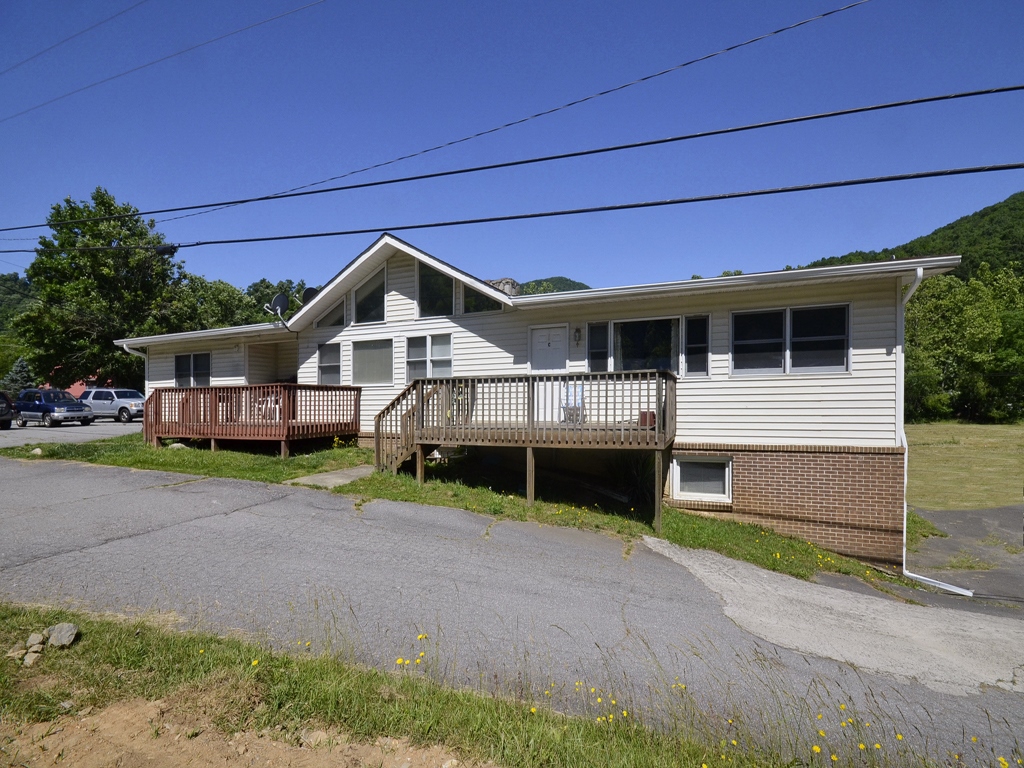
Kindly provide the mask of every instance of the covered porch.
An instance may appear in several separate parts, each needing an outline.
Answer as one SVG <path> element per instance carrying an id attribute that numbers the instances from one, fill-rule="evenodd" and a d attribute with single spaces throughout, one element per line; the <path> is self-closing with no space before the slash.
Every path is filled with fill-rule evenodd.
<path id="1" fill-rule="evenodd" d="M 280 442 L 281 456 L 288 457 L 292 440 L 358 434 L 361 387 L 285 384 L 270 384 L 160 388 L 154 390 L 146 401 L 143 426 L 145 440 L 158 447 L 162 438 L 210 439 L 212 450 L 217 450 L 219 440 L 256 440 Z"/>

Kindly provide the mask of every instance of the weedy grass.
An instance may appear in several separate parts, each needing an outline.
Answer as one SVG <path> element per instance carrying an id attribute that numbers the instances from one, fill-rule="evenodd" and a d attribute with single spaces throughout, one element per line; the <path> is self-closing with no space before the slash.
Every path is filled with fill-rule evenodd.
<path id="1" fill-rule="evenodd" d="M 678 729 L 648 729 L 621 706 L 595 717 L 563 715 L 541 702 L 516 701 L 475 691 L 446 688 L 405 665 L 390 673 L 345 663 L 329 656 L 297 657 L 246 642 L 201 634 L 167 632 L 143 621 L 118 621 L 58 610 L 27 608 L 0 603 L 0 643 L 14 644 L 30 632 L 59 621 L 74 621 L 81 629 L 81 640 L 65 652 L 50 651 L 32 668 L 23 668 L 10 659 L 0 659 L 0 720 L 30 722 L 54 721 L 63 711 L 59 702 L 71 700 L 75 711 L 136 697 L 170 699 L 186 707 L 212 690 L 219 700 L 213 725 L 227 732 L 280 727 L 284 739 L 312 726 L 340 729 L 354 740 L 369 741 L 381 736 L 408 738 L 415 746 L 440 744 L 464 756 L 515 768 L 533 766 L 682 766 L 778 766 L 792 763 L 748 746 L 742 749 L 711 743 Z"/>
<path id="2" fill-rule="evenodd" d="M 277 452 L 277 444 L 261 453 L 251 445 L 247 451 L 222 450 L 215 452 L 197 446 L 182 450 L 158 449 L 146 444 L 139 433 L 84 443 L 46 443 L 1 449 L 0 456 L 23 459 L 65 459 L 97 464 L 157 470 L 276 483 L 302 476 L 372 463 L 372 450 L 341 445 L 281 459 Z M 37 447 L 43 452 L 41 456 L 32 456 L 31 451 Z"/>
<path id="3" fill-rule="evenodd" d="M 940 422 L 928 424 L 912 424 L 906 426 L 909 445 L 909 464 L 908 503 L 925 509 L 946 510 L 993 508 L 1022 503 L 1021 478 L 1024 474 L 1024 424 L 994 425 Z"/>
<path id="4" fill-rule="evenodd" d="M 912 509 L 908 509 L 907 517 L 906 540 L 907 549 L 911 552 L 919 552 L 920 545 L 924 539 L 931 537 L 948 538 L 949 534 L 941 530 L 929 520 L 925 518 Z"/>

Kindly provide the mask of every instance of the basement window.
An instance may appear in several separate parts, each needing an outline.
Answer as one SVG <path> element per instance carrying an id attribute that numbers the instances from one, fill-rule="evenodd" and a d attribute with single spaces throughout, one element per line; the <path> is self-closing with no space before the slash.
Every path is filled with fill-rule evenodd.
<path id="1" fill-rule="evenodd" d="M 727 457 L 678 455 L 673 458 L 672 475 L 672 490 L 673 498 L 681 500 L 696 500 L 730 502 L 732 477 L 731 468 L 731 459 Z"/>

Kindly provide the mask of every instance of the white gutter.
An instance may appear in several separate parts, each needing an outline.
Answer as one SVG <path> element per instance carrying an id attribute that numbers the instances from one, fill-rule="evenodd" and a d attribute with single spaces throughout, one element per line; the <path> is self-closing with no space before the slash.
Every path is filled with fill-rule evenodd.
<path id="1" fill-rule="evenodd" d="M 905 339 L 905 307 L 924 279 L 923 267 L 917 267 L 914 278 L 901 299 L 901 305 L 897 320 L 897 347 L 899 351 L 899 359 L 897 363 L 897 407 L 899 415 L 899 441 L 904 450 L 904 479 L 903 546 L 902 569 L 903 575 L 913 580 L 962 596 L 973 597 L 974 591 L 952 585 L 910 572 L 907 568 L 907 532 L 908 510 L 906 495 L 908 484 L 909 450 L 908 440 L 905 431 L 903 410 L 905 383 L 904 356 L 903 350 Z M 897 291 L 902 287 L 898 282 Z"/>
<path id="2" fill-rule="evenodd" d="M 120 345 L 127 353 L 141 357 L 144 359 L 144 377 L 147 384 L 149 380 L 148 371 L 148 354 L 135 349 L 131 348 L 127 342 L 122 342 Z"/>

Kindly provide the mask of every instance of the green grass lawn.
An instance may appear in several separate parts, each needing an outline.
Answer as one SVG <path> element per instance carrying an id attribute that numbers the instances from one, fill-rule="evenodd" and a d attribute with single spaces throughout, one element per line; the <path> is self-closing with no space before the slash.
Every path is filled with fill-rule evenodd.
<path id="1" fill-rule="evenodd" d="M 986 425 L 944 422 L 940 423 L 906 425 L 909 444 L 909 464 L 908 503 L 925 509 L 944 510 L 989 508 L 1021 503 L 1024 480 L 1024 424 L 1008 425 Z"/>
<path id="2" fill-rule="evenodd" d="M 751 740 L 728 742 L 681 724 L 655 729 L 644 726 L 628 702 L 602 702 L 583 684 L 565 693 L 586 715 L 562 715 L 549 699 L 531 700 L 529 692 L 516 701 L 481 691 L 444 687 L 427 675 L 435 652 L 427 637 L 418 638 L 424 664 L 396 666 L 392 673 L 350 664 L 328 655 L 294 656 L 235 639 L 165 631 L 141 621 L 118 621 L 58 610 L 19 607 L 0 603 L 0 647 L 7 649 L 31 633 L 61 621 L 73 621 L 81 628 L 81 640 L 65 651 L 49 649 L 31 669 L 0 656 L 0 722 L 46 722 L 63 715 L 61 702 L 72 701 L 73 712 L 130 698 L 164 699 L 167 706 L 187 712 L 194 702 L 216 700 L 216 706 L 204 713 L 223 734 L 271 729 L 283 740 L 296 742 L 301 731 L 312 726 L 339 730 L 364 744 L 382 736 L 409 739 L 414 746 L 442 745 L 466 758 L 493 762 L 510 768 L 600 766 L 628 768 L 699 768 L 703 763 L 718 766 L 778 766 L 795 764 L 750 746 Z"/>

